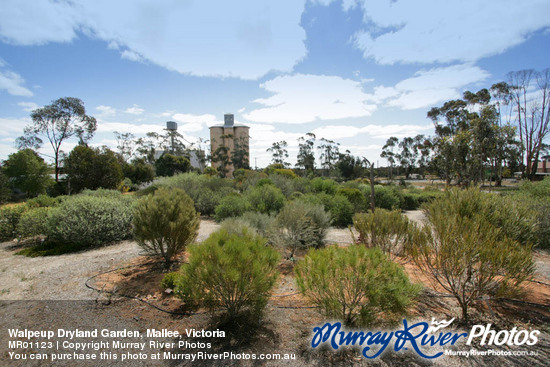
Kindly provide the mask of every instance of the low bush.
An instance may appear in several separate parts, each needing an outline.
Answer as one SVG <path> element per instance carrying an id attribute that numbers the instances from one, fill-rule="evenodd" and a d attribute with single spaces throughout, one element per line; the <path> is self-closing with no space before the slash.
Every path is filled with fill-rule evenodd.
<path id="1" fill-rule="evenodd" d="M 277 217 L 276 221 L 276 225 L 273 229 L 272 241 L 277 246 L 290 249 L 290 253 L 287 258 L 293 258 L 296 250 L 299 249 L 312 247 L 317 248 L 324 246 L 324 240 L 327 231 L 330 225 L 330 215 L 325 212 L 322 205 L 311 204 L 299 201 L 287 202 Z"/>
<path id="2" fill-rule="evenodd" d="M 389 211 L 385 209 L 376 208 L 374 212 L 364 213 L 357 213 L 354 217 L 354 227 L 359 233 L 359 241 L 371 247 L 375 247 L 379 248 L 387 255 L 391 258 L 403 255 L 403 249 L 406 242 L 409 238 L 410 232 L 413 228 L 413 224 L 409 221 L 407 217 L 401 214 L 400 210 Z"/>
<path id="3" fill-rule="evenodd" d="M 17 231 L 17 237 L 22 238 L 30 238 L 40 236 L 45 236 L 47 233 L 47 222 L 48 214 L 51 209 L 50 207 L 37 207 L 30 209 L 23 213 L 18 223 L 16 233 Z"/>
<path id="4" fill-rule="evenodd" d="M 357 188 L 345 187 L 341 187 L 337 189 L 337 194 L 346 197 L 351 204 L 352 204 L 354 208 L 354 212 L 364 212 L 367 208 L 367 201 L 365 195 Z"/>
<path id="5" fill-rule="evenodd" d="M 318 250 L 310 250 L 305 258 L 296 265 L 295 270 L 297 283 L 301 293 L 314 304 L 318 306 L 327 317 L 336 318 L 350 325 L 365 326 L 377 319 L 383 317 L 392 320 L 402 316 L 420 290 L 419 286 L 411 284 L 408 278 L 400 266 L 392 262 L 378 249 L 368 249 L 362 245 L 354 245 L 346 248 L 341 248 L 333 246 Z"/>
<path id="6" fill-rule="evenodd" d="M 401 208 L 402 204 L 402 199 L 399 188 L 390 186 L 375 185 L 375 207 L 381 208 L 389 210 L 393 210 Z M 367 194 L 370 198 L 370 188 Z"/>
<path id="7" fill-rule="evenodd" d="M 232 184 L 230 180 L 218 177 L 205 175 L 199 175 L 195 173 L 185 173 L 162 179 L 155 182 L 156 186 L 173 187 L 183 189 L 186 193 L 193 201 L 195 206 L 195 210 L 203 215 L 214 215 L 216 206 L 218 206 L 223 197 L 233 192 Z"/>
<path id="8" fill-rule="evenodd" d="M 270 184 L 265 184 L 267 185 L 258 186 L 251 189 L 246 193 L 246 198 L 251 205 L 252 209 L 258 212 L 263 213 L 278 213 L 284 205 L 285 201 L 285 197 L 282 193 L 280 189 Z"/>
<path id="9" fill-rule="evenodd" d="M 516 238 L 522 237 L 521 233 L 511 229 L 521 228 L 515 218 L 502 222 L 504 211 L 499 211 L 501 197 L 482 193 L 478 190 L 452 190 L 425 206 L 428 221 L 428 225 L 416 230 L 413 237 L 407 244 L 408 253 L 417 265 L 431 281 L 453 295 L 461 307 L 463 319 L 467 321 L 469 308 L 476 299 L 486 294 L 503 294 L 507 292 L 515 292 L 523 281 L 530 278 L 533 273 L 532 246 L 528 243 L 519 243 Z M 501 227 L 505 222 L 509 224 L 512 228 Z"/>
<path id="10" fill-rule="evenodd" d="M 238 217 L 251 209 L 250 203 L 240 194 L 235 193 L 224 197 L 220 202 L 220 204 L 216 207 L 215 212 L 215 217 L 216 221 L 220 222 L 225 219 L 231 217 Z"/>
<path id="11" fill-rule="evenodd" d="M 165 275 L 161 281 L 160 286 L 164 289 L 174 289 L 176 286 L 176 282 L 178 278 L 181 274 L 178 272 L 170 272 Z"/>
<path id="12" fill-rule="evenodd" d="M 272 230 L 276 223 L 276 218 L 267 214 L 252 212 L 245 212 L 242 216 L 238 218 L 248 224 L 252 228 L 259 234 L 264 237 L 268 238 Z"/>
<path id="13" fill-rule="evenodd" d="M 298 200 L 312 204 L 322 204 L 325 210 L 331 214 L 331 223 L 336 226 L 344 227 L 352 223 L 353 219 L 354 211 L 353 205 L 348 200 L 345 196 L 339 194 L 332 196 L 325 193 L 319 193 L 315 194 L 309 193 L 299 197 Z"/>
<path id="14" fill-rule="evenodd" d="M 58 206 L 61 201 L 61 197 L 51 197 L 47 195 L 42 194 L 34 198 L 27 200 L 25 204 L 26 204 L 27 208 L 52 207 Z"/>
<path id="15" fill-rule="evenodd" d="M 221 230 L 212 234 L 202 244 L 190 246 L 189 251 L 190 255 L 188 264 L 184 264 L 181 269 L 181 275 L 176 282 L 176 295 L 182 298 L 187 305 L 197 307 L 204 306 L 213 311 L 219 308 L 225 309 L 230 319 L 234 318 L 241 312 L 246 309 L 256 316 L 260 315 L 269 298 L 270 292 L 276 281 L 278 273 L 276 268 L 279 260 L 279 255 L 274 249 L 265 246 L 266 240 L 260 236 L 256 236 L 245 231 L 240 234 L 229 234 L 226 230 Z"/>
<path id="16" fill-rule="evenodd" d="M 123 197 L 119 192 L 120 197 L 116 198 L 90 194 L 67 197 L 58 207 L 52 208 L 48 216 L 47 227 L 47 237 L 57 243 L 74 244 L 84 248 L 101 245 L 130 238 L 132 234 L 132 208 L 133 198 L 128 196 Z"/>
<path id="17" fill-rule="evenodd" d="M 17 234 L 17 229 L 20 218 L 27 209 L 26 205 L 7 205 L 0 208 L 0 241 L 6 241 L 11 240 L 15 238 Z"/>
<path id="18" fill-rule="evenodd" d="M 185 250 L 186 246 L 192 243 L 197 237 L 200 220 L 199 215 L 195 210 L 193 202 L 183 190 L 176 188 L 160 188 L 153 195 L 147 196 L 139 200 L 135 207 L 133 222 L 135 237 L 139 246 L 143 248 L 148 254 L 162 257 L 168 266 L 175 256 Z"/>
<path id="19" fill-rule="evenodd" d="M 331 179 L 327 179 L 319 177 L 316 177 L 310 181 L 310 186 L 313 192 L 319 193 L 322 192 L 327 194 L 334 195 L 338 187 L 338 186 L 337 182 Z"/>

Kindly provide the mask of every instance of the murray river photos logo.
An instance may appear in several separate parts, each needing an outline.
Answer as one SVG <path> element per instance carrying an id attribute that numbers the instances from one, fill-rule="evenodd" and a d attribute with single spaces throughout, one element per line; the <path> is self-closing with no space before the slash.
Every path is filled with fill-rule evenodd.
<path id="1" fill-rule="evenodd" d="M 474 342 L 478 342 L 482 346 L 501 346 L 505 344 L 510 346 L 533 345 L 537 344 L 540 331 L 536 330 L 519 330 L 515 327 L 511 330 L 492 330 L 491 324 L 473 326 L 469 333 L 446 332 L 444 331 L 455 319 L 438 321 L 432 318 L 431 325 L 426 322 L 411 324 L 404 318 L 403 323 L 403 329 L 392 331 L 344 331 L 340 322 L 332 323 L 325 323 L 322 327 L 314 327 L 311 345 L 314 349 L 325 342 L 335 350 L 345 346 L 357 346 L 362 347 L 362 354 L 365 358 L 372 359 L 379 356 L 393 343 L 393 351 L 407 350 L 411 349 L 420 356 L 427 359 L 433 359 L 444 355 L 443 351 L 434 352 L 430 353 L 429 348 L 455 345 L 461 339 L 465 340 L 466 345 L 470 346 Z"/>

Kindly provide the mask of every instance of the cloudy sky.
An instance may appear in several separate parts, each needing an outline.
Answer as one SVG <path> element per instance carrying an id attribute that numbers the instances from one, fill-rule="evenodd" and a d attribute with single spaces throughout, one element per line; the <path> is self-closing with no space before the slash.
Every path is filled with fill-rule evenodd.
<path id="1" fill-rule="evenodd" d="M 343 150 L 386 164 L 378 155 L 387 137 L 433 133 L 432 122 L 425 117 L 428 110 L 450 99 L 459 98 L 465 90 L 476 91 L 505 79 L 507 72 L 530 68 L 541 70 L 550 66 L 550 0 L 455 1 L 441 0 L 236 0 L 232 1 L 182 0 L 97 0 L 93 1 L 37 0 L 29 1 L 3 0 L 0 9 L 0 160 L 15 151 L 14 141 L 29 121 L 29 111 L 66 95 L 83 99 L 88 113 L 98 118 L 98 129 L 91 145 L 116 146 L 113 131 L 131 132 L 139 136 L 149 131 L 161 131 L 169 119 L 178 122 L 180 132 L 190 140 L 209 139 L 208 126 L 222 121 L 224 113 L 234 113 L 236 121 L 251 126 L 251 163 L 262 167 L 269 163 L 270 157 L 266 150 L 275 141 L 285 140 L 289 143 L 290 161 L 295 162 L 297 139 L 308 132 L 339 142 Z M 69 142 L 62 147 L 67 153 L 76 142 Z"/>

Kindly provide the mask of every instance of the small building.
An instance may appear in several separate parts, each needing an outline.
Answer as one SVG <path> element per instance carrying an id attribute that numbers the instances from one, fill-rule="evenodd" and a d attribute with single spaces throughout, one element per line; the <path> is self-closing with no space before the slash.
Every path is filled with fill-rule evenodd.
<path id="1" fill-rule="evenodd" d="M 231 177 L 235 168 L 232 162 L 232 156 L 236 149 L 240 149 L 245 150 L 243 166 L 249 166 L 249 127 L 241 124 L 234 124 L 234 114 L 224 114 L 224 124 L 210 127 L 210 135 L 212 162 L 212 167 L 217 169 L 223 164 L 226 157 L 227 164 L 225 168 L 227 177 Z"/>
<path id="2" fill-rule="evenodd" d="M 550 155 L 545 155 L 547 156 L 542 156 L 538 162 L 536 174 L 546 175 L 550 175 Z"/>

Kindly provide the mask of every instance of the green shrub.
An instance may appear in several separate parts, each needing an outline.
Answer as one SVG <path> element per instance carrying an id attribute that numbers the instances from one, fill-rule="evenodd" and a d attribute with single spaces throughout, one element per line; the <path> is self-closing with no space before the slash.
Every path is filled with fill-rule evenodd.
<path id="1" fill-rule="evenodd" d="M 331 223 L 336 226 L 344 227 L 352 223 L 353 219 L 354 211 L 353 205 L 348 200 L 345 196 L 339 194 L 332 196 L 325 193 L 320 193 L 314 194 L 310 193 L 301 196 L 298 200 L 312 204 L 321 204 L 327 212 L 329 212 L 331 216 Z"/>
<path id="2" fill-rule="evenodd" d="M 161 281 L 160 286 L 164 289 L 173 289 L 176 287 L 176 283 L 178 278 L 181 274 L 178 272 L 170 272 L 165 275 Z"/>
<path id="3" fill-rule="evenodd" d="M 387 255 L 391 257 L 398 255 L 402 255 L 403 246 L 408 238 L 412 224 L 409 221 L 407 217 L 401 214 L 400 210 L 389 211 L 385 209 L 377 208 L 374 212 L 364 213 L 356 213 L 353 220 L 355 229 L 359 232 L 359 241 L 370 246 L 379 248 Z"/>
<path id="4" fill-rule="evenodd" d="M 457 216 L 471 219 L 477 216 L 481 216 L 485 218 L 487 222 L 499 229 L 499 235 L 511 238 L 522 244 L 530 244 L 534 243 L 535 223 L 534 212 L 527 203 L 507 196 L 487 193 L 483 193 L 478 189 L 472 189 L 464 190 L 452 189 L 441 195 L 438 199 L 431 202 L 428 206 L 427 216 L 430 216 L 459 215 Z"/>
<path id="5" fill-rule="evenodd" d="M 311 204 L 299 201 L 287 202 L 277 217 L 276 222 L 276 226 L 273 230 L 275 235 L 273 241 L 278 246 L 291 249 L 288 258 L 293 258 L 294 254 L 297 249 L 314 247 L 317 248 L 324 246 L 324 240 L 327 231 L 330 225 L 330 215 L 325 212 L 322 205 Z"/>
<path id="6" fill-rule="evenodd" d="M 310 181 L 310 186 L 313 191 L 319 193 L 321 192 L 332 195 L 337 191 L 338 185 L 334 180 L 322 178 L 320 177 L 316 177 Z"/>
<path id="7" fill-rule="evenodd" d="M 184 190 L 189 197 L 193 200 L 195 206 L 195 210 L 203 215 L 214 215 L 216 206 L 218 206 L 222 198 L 234 191 L 230 180 L 223 178 L 205 175 L 199 175 L 195 173 L 185 173 L 166 178 L 156 181 L 155 185 L 167 187 L 176 187 Z"/>
<path id="8" fill-rule="evenodd" d="M 468 190 L 451 190 L 425 207 L 429 225 L 417 230 L 411 241 L 407 242 L 407 251 L 417 265 L 432 282 L 440 286 L 455 297 L 462 310 L 462 317 L 467 321 L 470 304 L 483 295 L 515 291 L 523 281 L 530 278 L 534 270 L 532 255 L 532 246 L 528 243 L 520 243 L 514 238 L 520 234 L 500 226 L 506 223 L 501 221 L 504 212 L 499 212 L 501 197 L 482 193 L 475 189 Z M 515 218 L 505 222 L 514 228 L 517 224 Z"/>
<path id="9" fill-rule="evenodd" d="M 385 186 L 379 185 L 375 185 L 375 207 L 391 210 L 398 209 L 401 207 L 401 198 L 399 194 L 399 189 L 395 187 Z M 370 188 L 368 194 L 370 198 Z"/>
<path id="10" fill-rule="evenodd" d="M 550 177 L 545 177 L 545 179 L 538 182 L 534 182 L 526 180 L 522 181 L 520 188 L 520 192 L 528 195 L 532 197 L 541 199 L 546 200 L 550 200 Z"/>
<path id="11" fill-rule="evenodd" d="M 32 209 L 30 208 L 49 207 L 53 207 L 58 206 L 61 201 L 61 198 L 57 197 L 51 197 L 47 195 L 42 194 L 34 198 L 27 200 L 25 204 L 26 204 L 27 208 Z"/>
<path id="12" fill-rule="evenodd" d="M 387 259 L 385 255 L 378 249 L 368 249 L 362 245 L 354 245 L 346 248 L 341 248 L 333 246 L 318 250 L 310 250 L 304 260 L 300 261 L 295 268 L 296 280 L 301 293 L 314 304 L 318 306 L 327 317 L 333 317 L 343 321 L 349 325 L 364 326 L 381 317 L 394 319 L 403 315 L 414 297 L 419 293 L 419 287 L 411 284 L 408 278 L 401 267 Z"/>
<path id="13" fill-rule="evenodd" d="M 264 237 L 269 237 L 272 230 L 276 222 L 275 217 L 268 214 L 252 212 L 245 212 L 242 216 L 238 218 L 248 224 L 252 228 L 259 234 Z"/>
<path id="14" fill-rule="evenodd" d="M 215 212 L 215 217 L 218 222 L 230 217 L 238 217 L 251 209 L 250 203 L 241 195 L 234 193 L 236 194 L 231 194 L 221 199 L 220 204 L 216 207 Z"/>
<path id="15" fill-rule="evenodd" d="M 195 211 L 193 202 L 183 190 L 175 188 L 160 188 L 153 195 L 147 196 L 139 200 L 135 207 L 133 222 L 134 228 L 134 235 L 139 246 L 143 248 L 148 254 L 162 257 L 168 265 L 178 253 L 183 252 L 187 246 L 195 240 L 198 234 L 199 222 L 199 214 Z"/>
<path id="16" fill-rule="evenodd" d="M 118 190 L 110 189 L 105 189 L 101 188 L 96 190 L 91 190 L 87 189 L 82 191 L 79 195 L 86 196 L 108 198 L 116 200 L 122 198 L 123 194 Z"/>
<path id="17" fill-rule="evenodd" d="M 366 210 L 367 205 L 367 201 L 365 195 L 357 188 L 341 187 L 337 189 L 337 194 L 346 197 L 351 204 L 352 204 L 354 208 L 354 212 L 361 212 Z"/>
<path id="18" fill-rule="evenodd" d="M 23 238 L 29 238 L 47 234 L 47 222 L 48 214 L 51 208 L 49 207 L 37 207 L 28 210 L 22 214 L 18 223 L 16 232 L 18 237 Z"/>
<path id="19" fill-rule="evenodd" d="M 261 185 L 253 188 L 246 193 L 246 197 L 248 201 L 251 205 L 253 210 L 257 211 L 261 213 L 277 213 L 284 206 L 285 198 L 280 189 L 272 185 Z"/>
<path id="20" fill-rule="evenodd" d="M 17 227 L 20 219 L 22 215 L 28 208 L 24 205 L 11 205 L 9 206 L 4 206 L 0 208 L 0 241 L 6 241 L 11 240 L 15 238 L 17 234 Z"/>
<path id="21" fill-rule="evenodd" d="M 407 192 L 403 194 L 403 203 L 401 209 L 406 210 L 415 210 L 419 208 L 421 203 L 420 198 L 420 194 L 408 192 Z"/>
<path id="22" fill-rule="evenodd" d="M 245 309 L 249 309 L 254 315 L 260 315 L 267 302 L 272 288 L 278 276 L 277 267 L 279 256 L 277 252 L 271 248 L 265 246 L 266 240 L 262 237 L 251 234 L 246 231 L 240 234 L 229 234 L 225 229 L 214 233 L 200 245 L 190 246 L 189 250 L 190 254 L 189 263 L 182 266 L 181 270 L 182 274 L 176 282 L 176 294 L 184 300 L 187 305 L 206 306 L 212 311 L 221 308 L 226 310 L 230 318 L 234 318 Z"/>
<path id="23" fill-rule="evenodd" d="M 95 246 L 131 238 L 132 216 L 132 205 L 133 199 L 129 196 L 116 199 L 111 197 L 88 195 L 75 195 L 67 198 L 57 207 L 51 209 L 48 217 L 47 226 L 48 238 L 54 241 L 67 244 L 74 244 L 84 248 Z"/>
<path id="24" fill-rule="evenodd" d="M 295 180 L 292 178 L 287 177 L 289 176 L 279 174 L 275 174 L 275 175 L 270 176 L 270 180 L 272 181 L 275 186 L 279 188 L 285 197 L 289 198 L 294 191 L 295 193 L 295 186 L 293 182 Z"/>

